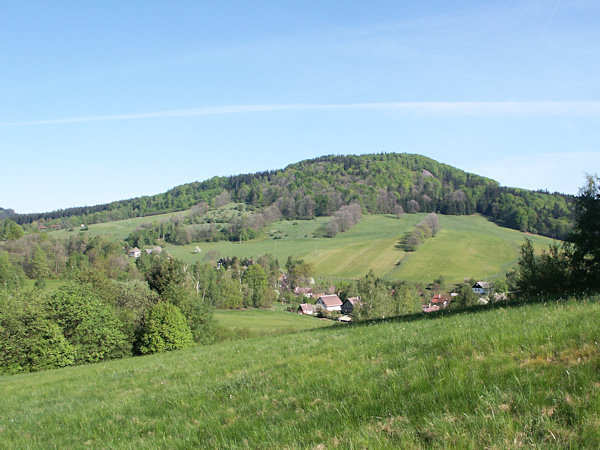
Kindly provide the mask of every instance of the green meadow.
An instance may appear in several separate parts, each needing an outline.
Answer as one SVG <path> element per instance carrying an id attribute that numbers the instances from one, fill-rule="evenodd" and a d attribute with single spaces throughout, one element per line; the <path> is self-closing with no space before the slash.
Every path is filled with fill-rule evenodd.
<path id="1" fill-rule="evenodd" d="M 404 279 L 413 281 L 430 282 L 442 275 L 448 282 L 457 283 L 466 278 L 487 279 L 492 280 L 504 274 L 516 264 L 519 254 L 519 249 L 526 235 L 518 231 L 501 227 L 479 215 L 465 216 L 451 216 L 439 215 L 442 228 L 438 235 L 425 241 L 415 252 L 404 252 L 401 243 L 404 235 L 412 230 L 427 214 L 406 214 L 400 218 L 390 215 L 364 215 L 361 221 L 349 231 L 337 235 L 333 238 L 322 237 L 322 230 L 330 218 L 322 217 L 311 220 L 281 221 L 267 225 L 259 238 L 241 242 L 222 241 L 193 243 L 188 245 L 162 244 L 168 253 L 186 262 L 204 261 L 208 252 L 215 252 L 221 256 L 256 257 L 268 253 L 277 257 L 282 265 L 290 255 L 300 257 L 313 264 L 316 278 L 329 280 L 358 278 L 373 270 L 377 276 L 389 279 Z M 176 214 L 186 215 L 189 211 L 91 225 L 86 233 L 124 240 L 131 231 L 142 224 L 167 218 Z M 547 248 L 552 239 L 534 235 L 529 235 L 538 249 Z M 233 203 L 216 211 L 209 211 L 207 215 L 239 214 L 233 208 Z M 57 236 L 65 236 L 80 231 L 61 231 L 50 232 Z M 197 246 L 201 252 L 195 252 Z"/>
<path id="2" fill-rule="evenodd" d="M 405 252 L 400 244 L 405 233 L 409 232 L 424 218 L 425 214 L 406 215 L 401 218 L 387 215 L 365 215 L 355 227 L 332 238 L 314 237 L 329 219 L 325 217 L 307 221 L 281 221 L 268 226 L 264 237 L 242 243 L 225 241 L 177 246 L 167 245 L 166 249 L 174 256 L 188 262 L 203 260 L 205 253 L 213 250 L 224 256 L 255 257 L 271 252 L 283 264 L 289 255 L 298 256 L 313 264 L 317 278 L 337 279 L 358 278 L 364 276 L 371 269 L 379 276 L 391 279 L 403 279 L 425 282 L 430 282 L 441 275 L 449 282 L 461 282 L 464 278 L 493 279 L 499 277 L 516 264 L 525 234 L 518 231 L 501 227 L 478 215 L 468 216 L 439 216 L 442 228 L 438 235 L 425 241 L 415 252 Z M 547 248 L 553 239 L 529 235 L 538 248 Z M 200 254 L 193 252 L 197 244 L 201 250 Z"/>
<path id="3" fill-rule="evenodd" d="M 327 320 L 321 320 L 317 318 L 299 314 L 293 314 L 289 312 L 281 310 L 253 309 L 246 310 L 219 310 L 215 311 L 215 318 L 218 325 L 230 330 L 245 331 L 249 335 L 255 336 L 262 335 L 279 334 L 303 331 L 331 325 L 332 322 Z"/>
<path id="4" fill-rule="evenodd" d="M 92 235 L 103 235 L 110 239 L 125 240 L 131 232 L 143 224 L 147 224 L 156 221 L 166 220 L 176 216 L 183 216 L 190 211 L 180 211 L 182 212 L 168 213 L 150 216 L 139 217 L 89 225 L 87 230 L 81 232 L 78 227 L 74 227 L 72 231 L 65 229 L 48 232 L 54 236 L 65 237 L 79 233 L 86 233 Z"/>
<path id="5" fill-rule="evenodd" d="M 600 297 L 480 309 L 442 316 L 419 316 L 343 326 L 327 327 L 285 335 L 267 336 L 166 353 L 22 375 L 0 377 L 0 394 L 3 405 L 0 417 L 0 448 L 227 448 L 238 447 L 263 448 L 374 448 L 439 447 L 462 448 L 548 447 L 599 448 L 600 442 Z"/>

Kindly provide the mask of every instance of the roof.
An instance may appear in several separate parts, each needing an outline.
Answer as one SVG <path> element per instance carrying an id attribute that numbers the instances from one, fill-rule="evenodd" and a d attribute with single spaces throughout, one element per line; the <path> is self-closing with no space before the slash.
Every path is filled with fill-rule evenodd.
<path id="1" fill-rule="evenodd" d="M 297 294 L 311 294 L 313 291 L 313 289 L 309 287 L 304 288 L 298 287 L 297 286 L 294 290 L 294 293 Z"/>
<path id="2" fill-rule="evenodd" d="M 354 306 L 358 304 L 360 304 L 361 297 L 359 296 L 355 296 L 357 297 L 348 297 L 346 301 L 351 303 Z"/>
<path id="3" fill-rule="evenodd" d="M 309 312 L 307 311 L 314 312 L 314 305 L 310 304 L 300 304 L 299 308 L 298 309 L 304 312 L 304 311 Z"/>
<path id="4" fill-rule="evenodd" d="M 442 303 L 449 300 L 449 297 L 445 294 L 437 294 L 433 296 L 431 300 L 432 303 Z"/>
<path id="5" fill-rule="evenodd" d="M 477 281 L 473 286 L 473 288 L 478 288 L 489 289 L 490 285 L 490 283 L 485 281 Z"/>
<path id="6" fill-rule="evenodd" d="M 339 306 L 343 304 L 342 302 L 337 295 L 333 294 L 335 295 L 325 295 L 318 298 L 328 307 Z"/>

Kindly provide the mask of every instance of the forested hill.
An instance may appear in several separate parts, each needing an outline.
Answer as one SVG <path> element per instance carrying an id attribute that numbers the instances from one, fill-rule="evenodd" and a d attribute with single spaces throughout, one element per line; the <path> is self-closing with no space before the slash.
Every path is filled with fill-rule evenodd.
<path id="1" fill-rule="evenodd" d="M 371 213 L 424 212 L 438 212 L 444 214 L 464 214 L 481 213 L 505 226 L 530 232 L 561 238 L 567 235 L 571 226 L 573 197 L 569 196 L 502 187 L 496 181 L 460 170 L 419 155 L 391 153 L 354 156 L 326 156 L 293 164 L 281 170 L 214 178 L 208 180 L 181 185 L 164 193 L 88 207 L 73 208 L 38 214 L 14 214 L 10 217 L 19 224 L 55 222 L 66 225 L 89 224 L 183 210 L 203 202 L 210 208 L 231 201 L 243 202 L 258 208 L 276 206 L 281 216 L 290 219 L 302 219 L 332 214 L 345 204 L 359 202 L 364 210 Z"/>
<path id="2" fill-rule="evenodd" d="M 10 209 L 5 209 L 0 207 L 0 220 L 4 219 L 14 214 L 14 210 Z"/>

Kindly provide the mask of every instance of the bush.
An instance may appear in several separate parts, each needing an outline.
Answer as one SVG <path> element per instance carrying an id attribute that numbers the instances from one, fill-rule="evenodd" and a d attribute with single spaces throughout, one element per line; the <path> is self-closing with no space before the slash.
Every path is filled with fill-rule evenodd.
<path id="1" fill-rule="evenodd" d="M 137 345 L 137 352 L 140 354 L 148 354 L 173 350 L 185 348 L 193 345 L 193 336 L 185 318 L 179 308 L 169 303 L 163 302 L 159 302 L 150 309 L 141 328 Z"/>
<path id="2" fill-rule="evenodd" d="M 91 286 L 86 284 L 80 285 L 70 282 L 59 288 L 47 298 L 43 306 L 47 318 L 56 323 L 62 330 L 64 336 L 75 350 L 75 363 L 97 362 L 103 360 L 124 356 L 130 353 L 125 335 L 121 330 L 121 323 L 118 319 L 114 308 L 99 299 Z"/>
<path id="3" fill-rule="evenodd" d="M 31 372 L 48 369 L 68 366 L 74 363 L 74 349 L 65 338 L 60 327 L 56 324 L 44 318 L 40 310 L 33 306 L 24 307 L 19 301 L 0 300 L 0 374 L 13 374 L 23 372 Z"/>

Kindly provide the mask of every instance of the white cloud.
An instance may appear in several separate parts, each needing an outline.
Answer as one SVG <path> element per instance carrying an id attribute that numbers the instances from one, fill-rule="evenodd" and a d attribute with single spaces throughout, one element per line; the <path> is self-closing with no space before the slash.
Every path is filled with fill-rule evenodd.
<path id="1" fill-rule="evenodd" d="M 295 111 L 376 111 L 396 113 L 417 116 L 439 115 L 444 116 L 470 115 L 509 116 L 530 115 L 528 116 L 549 115 L 587 116 L 600 117 L 600 101 L 494 101 L 490 102 L 383 102 L 336 104 L 273 104 L 229 105 L 177 110 L 169 110 L 152 112 L 80 117 L 8 122 L 1 122 L 0 127 L 18 127 L 63 124 L 109 121 L 134 120 L 178 117 L 207 116 L 233 114 L 240 114 Z"/>

